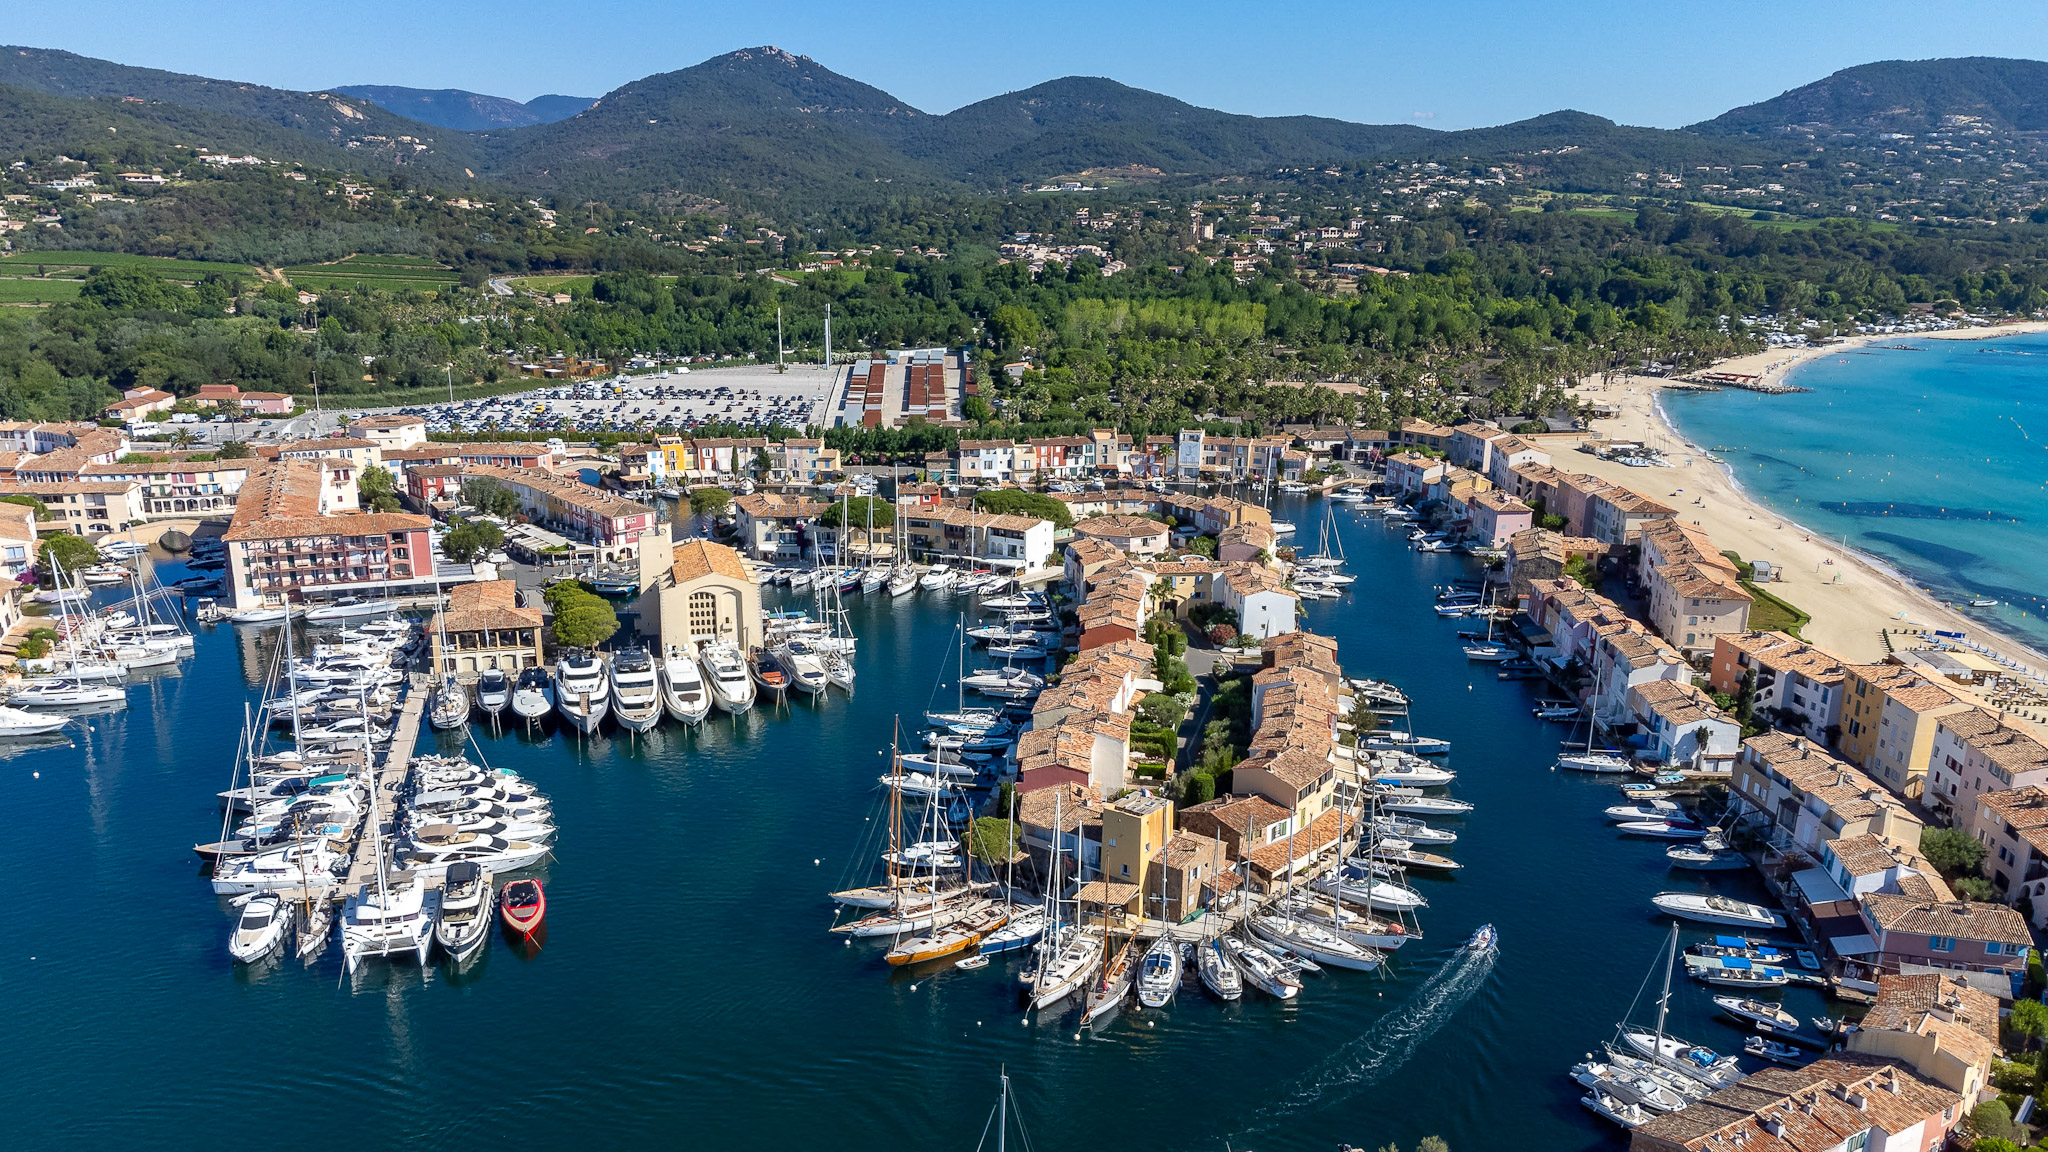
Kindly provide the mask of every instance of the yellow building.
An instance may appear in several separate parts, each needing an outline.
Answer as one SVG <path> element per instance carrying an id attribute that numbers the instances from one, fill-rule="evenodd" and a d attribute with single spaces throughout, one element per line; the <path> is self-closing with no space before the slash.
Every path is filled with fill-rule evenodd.
<path id="1" fill-rule="evenodd" d="M 1165 846 L 1171 833 L 1173 805 L 1164 798 L 1132 793 L 1102 812 L 1101 870 L 1104 879 L 1136 886 L 1140 899 L 1140 910 L 1155 915 L 1151 902 L 1161 897 L 1159 878 L 1152 875 L 1155 858 Z"/>
<path id="2" fill-rule="evenodd" d="M 732 548 L 702 539 L 689 539 L 673 546 L 671 565 L 646 585 L 636 606 L 645 630 L 658 631 L 664 650 L 709 638 L 727 640 L 746 650 L 764 642 L 759 587 L 752 581 L 739 554 Z"/>
<path id="3" fill-rule="evenodd" d="M 1843 756 L 1896 795 L 1917 800 L 1923 793 L 1939 719 L 1967 710 L 1970 705 L 1934 682 L 1899 664 L 1844 665 L 1843 698 L 1839 745 Z"/>

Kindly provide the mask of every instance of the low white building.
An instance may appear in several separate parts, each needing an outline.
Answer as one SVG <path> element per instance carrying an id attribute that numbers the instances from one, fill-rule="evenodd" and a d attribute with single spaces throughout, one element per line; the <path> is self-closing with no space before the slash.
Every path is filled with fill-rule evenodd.
<path id="1" fill-rule="evenodd" d="M 1235 565 L 1212 580 L 1212 594 L 1215 602 L 1236 613 L 1240 634 L 1267 638 L 1299 631 L 1299 599 L 1283 587 L 1278 576 L 1270 569 L 1258 564 L 1242 563 Z"/>

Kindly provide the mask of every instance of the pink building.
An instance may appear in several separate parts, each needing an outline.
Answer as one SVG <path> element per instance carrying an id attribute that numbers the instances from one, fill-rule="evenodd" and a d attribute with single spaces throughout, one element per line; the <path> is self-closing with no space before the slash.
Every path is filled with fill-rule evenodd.
<path id="1" fill-rule="evenodd" d="M 1468 505 L 1472 537 L 1489 547 L 1504 548 L 1510 536 L 1533 527 L 1533 510 L 1519 499 L 1498 490 L 1488 490 L 1473 496 Z"/>

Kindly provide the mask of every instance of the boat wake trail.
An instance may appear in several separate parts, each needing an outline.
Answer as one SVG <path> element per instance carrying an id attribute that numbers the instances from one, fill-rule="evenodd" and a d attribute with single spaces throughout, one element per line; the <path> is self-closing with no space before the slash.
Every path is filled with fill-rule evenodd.
<path id="1" fill-rule="evenodd" d="M 1290 1093 L 1256 1113 L 1244 1134 L 1270 1129 L 1291 1116 L 1321 1104 L 1338 1102 L 1392 1074 L 1481 988 L 1492 969 L 1498 954 L 1496 946 L 1477 950 L 1462 948 L 1446 960 L 1419 988 L 1405 1005 L 1383 1016 L 1359 1036 L 1336 1049 L 1316 1065 Z"/>

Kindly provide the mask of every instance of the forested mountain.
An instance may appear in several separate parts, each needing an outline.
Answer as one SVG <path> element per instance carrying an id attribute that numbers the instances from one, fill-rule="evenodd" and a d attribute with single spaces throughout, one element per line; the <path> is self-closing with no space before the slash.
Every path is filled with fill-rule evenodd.
<path id="1" fill-rule="evenodd" d="M 838 198 L 868 198 L 877 184 L 916 190 L 955 186 L 942 172 L 904 153 L 902 143 L 925 114 L 881 90 L 837 74 L 810 60 L 771 47 L 733 52 L 687 69 L 643 78 L 607 94 L 594 107 L 567 121 L 486 134 L 487 168 L 494 177 L 520 186 L 581 193 L 665 193 L 720 198 L 751 197 L 782 204 Z"/>
<path id="2" fill-rule="evenodd" d="M 1868 64 L 1679 132 L 1626 126 L 1568 109 L 1492 128 L 1445 132 L 1408 125 L 1366 125 L 1315 117 L 1253 117 L 1212 110 L 1101 78 L 1066 77 L 934 115 L 781 48 L 747 49 L 624 85 L 596 102 L 549 96 L 525 105 L 458 90 L 356 87 L 313 94 L 124 66 L 55 50 L 0 47 L 0 152 L 32 159 L 62 153 L 97 163 L 177 165 L 176 150 L 208 148 L 379 176 L 401 167 L 447 191 L 506 191 L 675 212 L 721 205 L 788 222 L 854 206 L 1015 190 L 1050 178 L 1101 171 L 1183 185 L 1297 169 L 1365 170 L 1393 162 L 1433 161 L 1483 179 L 1488 171 L 1551 191 L 1628 196 L 1650 193 L 1795 214 L 1985 222 L 2031 213 L 2041 200 L 2010 180 L 1991 182 L 2000 164 L 2038 160 L 2048 122 L 2048 63 L 1985 58 Z M 1926 159 L 1953 163 L 1957 143 L 1971 156 L 1964 190 L 1929 199 L 1905 185 Z M 1921 134 L 1919 142 L 1876 141 L 1877 131 Z"/>
<path id="3" fill-rule="evenodd" d="M 595 98 L 549 94 L 524 102 L 457 89 L 434 90 L 382 85 L 351 85 L 332 88 L 331 92 L 369 102 L 388 111 L 423 123 L 461 131 L 480 131 L 553 122 L 573 116 L 596 103 Z"/>
<path id="4" fill-rule="evenodd" d="M 120 109 L 136 117 L 173 125 L 181 108 L 283 129 L 334 148 L 350 146 L 393 160 L 409 160 L 431 170 L 454 170 L 472 153 L 469 139 L 388 112 L 364 100 L 349 100 L 328 92 L 301 92 L 147 68 L 131 68 L 85 55 L 36 47 L 0 47 L 0 84 Z M 10 143 L 18 125 L 10 125 L 2 143 Z M 426 144 L 426 151 L 409 147 L 415 141 Z M 406 148 L 394 148 L 400 137 L 406 137 Z"/>
<path id="5" fill-rule="evenodd" d="M 1101 168 L 1139 166 L 1171 174 L 1214 175 L 1364 158 L 1398 148 L 1424 152 L 1444 134 L 1408 125 L 1373 126 L 1311 116 L 1265 118 L 1224 113 L 1099 77 L 1067 77 L 971 104 L 920 123 L 908 151 L 969 182 L 1029 179 Z"/>
<path id="6" fill-rule="evenodd" d="M 1916 61 L 1883 61 L 1850 68 L 1763 102 L 1736 109 L 1692 127 L 1689 131 L 1721 136 L 1782 134 L 1793 129 L 1817 132 L 1918 133 L 1942 126 L 1950 117 L 1969 117 L 1986 128 L 2026 132 L 2048 131 L 2048 63 L 2030 60 L 1978 57 Z"/>

